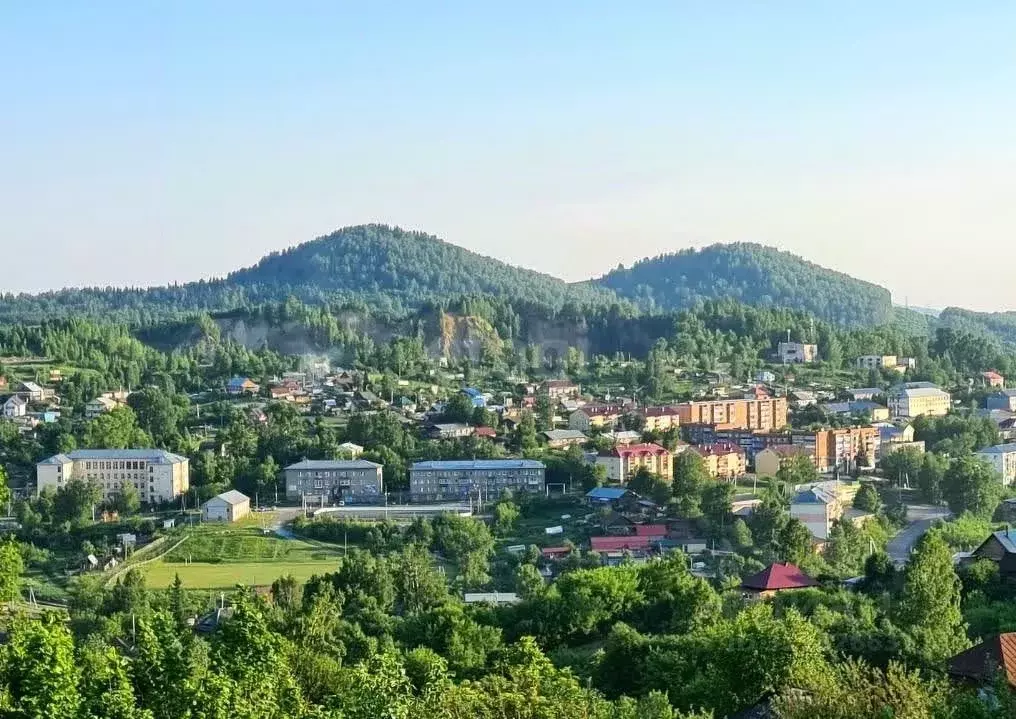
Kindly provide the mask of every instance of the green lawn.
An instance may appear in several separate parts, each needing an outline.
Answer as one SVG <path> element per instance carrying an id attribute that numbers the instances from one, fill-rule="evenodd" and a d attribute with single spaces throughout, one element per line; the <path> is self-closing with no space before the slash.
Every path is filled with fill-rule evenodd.
<path id="1" fill-rule="evenodd" d="M 170 585 L 178 572 L 185 587 L 189 589 L 229 589 L 238 584 L 269 584 L 279 577 L 291 574 L 302 582 L 317 574 L 334 571 L 344 549 L 327 543 L 281 538 L 271 534 L 265 535 L 259 525 L 261 518 L 253 517 L 240 523 L 229 525 L 206 524 L 186 529 L 189 538 L 157 561 L 143 567 L 149 588 L 161 589 Z"/>
<path id="2" fill-rule="evenodd" d="M 178 573 L 185 589 L 233 589 L 237 584 L 252 585 L 266 585 L 283 576 L 292 575 L 302 584 L 316 574 L 322 574 L 336 570 L 336 558 L 326 560 L 270 563 L 263 562 L 193 563 L 189 564 L 169 563 L 159 560 L 142 568 L 145 573 L 147 586 L 152 589 L 164 589 L 170 586 Z"/>

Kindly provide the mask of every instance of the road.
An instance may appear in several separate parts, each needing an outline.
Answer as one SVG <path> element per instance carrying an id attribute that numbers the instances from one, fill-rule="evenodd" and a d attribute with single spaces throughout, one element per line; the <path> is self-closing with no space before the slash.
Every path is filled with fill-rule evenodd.
<path id="1" fill-rule="evenodd" d="M 909 505 L 907 513 L 908 524 L 888 543 L 887 552 L 892 560 L 898 565 L 905 564 L 913 548 L 921 537 L 927 532 L 936 520 L 947 518 L 950 514 L 948 510 L 944 508 L 930 505 Z"/>

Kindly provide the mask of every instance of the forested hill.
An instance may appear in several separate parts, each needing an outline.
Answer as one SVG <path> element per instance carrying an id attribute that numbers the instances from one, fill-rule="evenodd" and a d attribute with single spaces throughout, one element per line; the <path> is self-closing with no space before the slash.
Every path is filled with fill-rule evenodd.
<path id="1" fill-rule="evenodd" d="M 978 334 L 988 333 L 1009 344 L 1016 344 L 1016 312 L 997 312 L 993 313 L 972 311 L 954 307 L 948 307 L 939 315 L 938 322 L 943 326 Z"/>
<path id="2" fill-rule="evenodd" d="M 703 299 L 733 298 L 750 305 L 780 307 L 804 310 L 829 321 L 843 325 L 880 325 L 892 320 L 891 293 L 884 288 L 817 265 L 793 254 L 757 244 L 736 243 L 724 245 L 716 244 L 699 250 L 691 249 L 639 261 L 630 268 L 618 268 L 598 280 L 599 284 L 650 309 L 672 309 L 688 307 Z"/>
<path id="3" fill-rule="evenodd" d="M 305 301 L 345 295 L 367 298 L 374 296 L 393 297 L 406 304 L 416 305 L 423 301 L 462 295 L 488 294 L 555 308 L 571 303 L 582 306 L 602 306 L 619 301 L 614 293 L 604 288 L 586 284 L 570 284 L 555 277 L 515 266 L 472 252 L 428 234 L 380 225 L 362 225 L 341 229 L 329 235 L 265 257 L 255 266 L 232 273 L 224 280 L 227 285 L 255 288 L 272 286 L 283 297 L 293 295 Z"/>
<path id="4" fill-rule="evenodd" d="M 362 225 L 340 229 L 334 233 L 266 257 L 252 267 L 235 271 L 225 278 L 154 288 L 99 288 L 69 289 L 33 295 L 0 295 L 0 322 L 35 322 L 50 318 L 71 316 L 112 317 L 139 325 L 194 311 L 215 312 L 249 308 L 268 303 L 280 303 L 291 297 L 307 303 L 358 301 L 389 314 L 411 311 L 424 303 L 468 295 L 491 295 L 554 311 L 566 306 L 579 311 L 621 305 L 631 309 L 631 304 L 608 289 L 590 283 L 572 284 L 542 273 L 510 265 L 445 242 L 431 235 L 380 225 Z"/>

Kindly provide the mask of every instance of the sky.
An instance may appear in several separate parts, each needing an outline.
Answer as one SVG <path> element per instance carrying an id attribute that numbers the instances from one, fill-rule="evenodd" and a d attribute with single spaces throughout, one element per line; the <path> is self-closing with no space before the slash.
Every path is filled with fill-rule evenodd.
<path id="1" fill-rule="evenodd" d="M 5 3 L 0 30 L 0 253 L 8 267 L 0 291 L 35 291 L 66 286 L 153 285 L 219 276 L 278 250 L 355 223 L 382 222 L 425 231 L 472 250 L 573 281 L 649 256 L 717 242 L 750 241 L 773 245 L 889 288 L 899 304 L 991 310 L 1016 309 L 1011 273 L 1016 255 L 1016 3 L 979 1 L 729 2 L 572 0 L 510 3 L 209 0 Z"/>

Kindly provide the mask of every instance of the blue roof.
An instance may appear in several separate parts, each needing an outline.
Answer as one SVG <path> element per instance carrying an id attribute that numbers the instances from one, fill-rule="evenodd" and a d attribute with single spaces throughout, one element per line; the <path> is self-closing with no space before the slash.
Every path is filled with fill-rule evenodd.
<path id="1" fill-rule="evenodd" d="M 807 490 L 798 493 L 794 498 L 792 502 L 794 504 L 829 504 L 833 499 L 814 490 Z"/>
<path id="2" fill-rule="evenodd" d="M 979 451 L 979 454 L 1007 454 L 1016 452 L 1016 443 L 1011 443 L 1007 444 L 1001 444 L 985 448 Z"/>
<path id="3" fill-rule="evenodd" d="M 469 387 L 460 390 L 467 395 L 471 397 L 478 397 L 482 396 L 482 392 L 475 388 Z"/>
<path id="4" fill-rule="evenodd" d="M 541 462 L 535 460 L 521 459 L 498 459 L 493 460 L 438 460 L 414 462 L 410 470 L 467 470 L 471 469 L 480 470 L 523 469 L 545 469 L 545 465 Z"/>
<path id="5" fill-rule="evenodd" d="M 585 495 L 587 498 L 601 500 L 614 500 L 619 499 L 626 495 L 630 491 L 624 488 L 604 487 L 598 487 L 591 490 Z"/>

